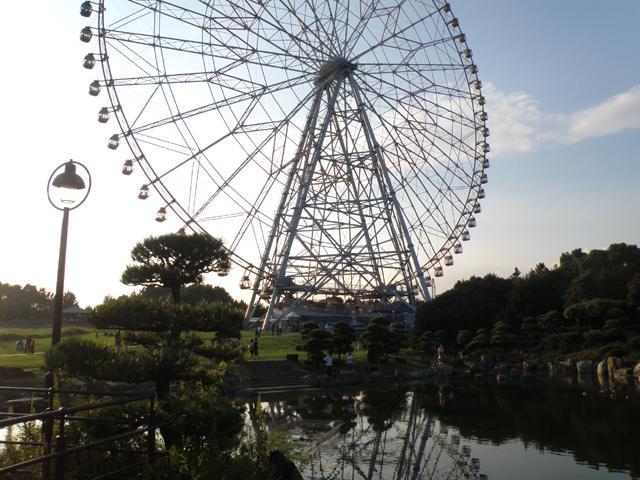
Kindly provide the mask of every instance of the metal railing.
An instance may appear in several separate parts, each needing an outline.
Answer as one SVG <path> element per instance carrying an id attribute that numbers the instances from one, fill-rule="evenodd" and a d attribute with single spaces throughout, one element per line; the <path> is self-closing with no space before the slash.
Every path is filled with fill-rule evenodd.
<path id="1" fill-rule="evenodd" d="M 119 441 L 146 435 L 146 451 L 136 451 L 127 449 L 126 453 L 143 453 L 150 463 L 156 454 L 156 436 L 155 393 L 143 395 L 119 392 L 105 392 L 51 388 L 16 387 L 0 386 L 0 392 L 19 392 L 45 395 L 46 409 L 42 412 L 26 414 L 0 411 L 0 429 L 30 422 L 41 421 L 41 441 L 37 442 L 5 439 L 0 440 L 0 444 L 22 446 L 41 447 L 41 455 L 24 461 L 0 468 L 0 478 L 13 478 L 7 474 L 13 474 L 14 479 L 23 473 L 27 473 L 31 479 L 34 472 L 29 468 L 40 463 L 43 480 L 65 480 L 65 462 L 69 455 L 85 451 L 105 449 Z M 67 444 L 67 432 L 69 421 L 106 421 L 113 424 L 132 425 L 131 429 L 118 434 L 92 440 L 80 445 Z M 110 407 L 121 406 L 144 401 L 149 401 L 145 422 L 114 419 L 101 419 L 83 416 L 82 414 Z M 59 395 L 112 397 L 112 400 L 75 406 L 55 408 L 55 397 Z M 141 461 L 107 472 L 91 477 L 95 480 L 110 478 L 141 466 L 145 461 L 145 457 Z"/>

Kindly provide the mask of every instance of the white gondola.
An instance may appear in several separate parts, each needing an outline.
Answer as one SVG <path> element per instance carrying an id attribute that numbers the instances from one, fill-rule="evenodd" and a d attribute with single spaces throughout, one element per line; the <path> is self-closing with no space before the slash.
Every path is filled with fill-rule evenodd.
<path id="1" fill-rule="evenodd" d="M 455 254 L 459 254 L 463 253 L 463 249 L 462 244 L 458 243 L 457 242 L 454 246 L 454 252 Z"/>
<path id="2" fill-rule="evenodd" d="M 477 222 L 475 218 L 476 217 L 470 217 L 468 222 L 468 226 L 471 228 L 473 228 L 477 226 Z"/>
<path id="3" fill-rule="evenodd" d="M 425 284 L 428 288 L 432 287 L 433 283 L 433 281 L 430 276 L 426 276 L 425 279 Z"/>
<path id="4" fill-rule="evenodd" d="M 461 238 L 464 241 L 469 241 L 471 238 L 470 232 L 468 230 L 464 230 L 462 233 Z"/>
<path id="5" fill-rule="evenodd" d="M 86 1 L 81 4 L 80 13 L 80 15 L 84 17 L 90 17 L 93 11 L 93 6 L 91 2 L 90 1 Z"/>
<path id="6" fill-rule="evenodd" d="M 490 163 L 489 159 L 485 158 L 483 162 L 483 168 L 486 169 L 490 167 Z"/>
<path id="7" fill-rule="evenodd" d="M 106 107 L 102 107 L 99 112 L 98 117 L 98 122 L 101 123 L 107 123 L 110 117 L 109 109 Z"/>
<path id="8" fill-rule="evenodd" d="M 92 27 L 86 26 L 81 31 L 80 36 L 80 40 L 85 43 L 89 43 L 91 41 L 93 34 L 91 28 Z"/>
<path id="9" fill-rule="evenodd" d="M 486 195 L 485 191 L 482 187 L 478 192 L 478 199 L 484 199 Z"/>
<path id="10" fill-rule="evenodd" d="M 122 174 L 126 175 L 130 175 L 133 171 L 133 162 L 131 159 L 127 159 L 124 163 L 122 169 Z"/>
<path id="11" fill-rule="evenodd" d="M 83 67 L 87 69 L 93 69 L 95 65 L 96 61 L 95 57 L 91 52 L 84 57 L 83 62 Z"/>
<path id="12" fill-rule="evenodd" d="M 165 221 L 167 219 L 167 215 L 166 208 L 164 207 L 160 207 L 156 214 L 155 220 L 160 223 Z"/>
<path id="13" fill-rule="evenodd" d="M 149 189 L 148 185 L 145 184 L 141 186 L 141 187 L 138 194 L 138 198 L 144 200 L 148 198 L 149 196 Z"/>
<path id="14" fill-rule="evenodd" d="M 118 148 L 119 144 L 119 136 L 116 134 L 115 134 L 111 136 L 108 142 L 108 148 L 112 150 L 116 150 Z"/>
<path id="15" fill-rule="evenodd" d="M 435 269 L 435 277 L 443 277 L 443 267 L 441 266 L 436 266 Z"/>
<path id="16" fill-rule="evenodd" d="M 482 212 L 480 203 L 476 203 L 474 206 L 473 211 L 474 214 L 478 214 Z"/>
<path id="17" fill-rule="evenodd" d="M 100 84 L 98 80 L 95 80 L 90 84 L 89 89 L 89 94 L 92 96 L 97 96 L 100 92 Z"/>
<path id="18" fill-rule="evenodd" d="M 444 262 L 446 266 L 451 266 L 454 264 L 454 260 L 452 255 L 448 254 L 450 255 L 446 255 L 444 259 Z"/>
<path id="19" fill-rule="evenodd" d="M 488 183 L 488 175 L 483 173 L 481 179 L 481 184 L 485 184 Z"/>
<path id="20" fill-rule="evenodd" d="M 240 288 L 244 290 L 247 290 L 251 288 L 250 279 L 248 275 L 244 275 L 241 280 L 240 284 Z"/>

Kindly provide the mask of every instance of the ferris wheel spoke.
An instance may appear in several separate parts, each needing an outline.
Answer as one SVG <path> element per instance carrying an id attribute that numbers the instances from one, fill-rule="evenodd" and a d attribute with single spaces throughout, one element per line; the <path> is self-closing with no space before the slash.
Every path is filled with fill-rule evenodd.
<path id="1" fill-rule="evenodd" d="M 262 152 L 262 150 L 277 133 L 290 123 L 294 116 L 298 114 L 305 106 L 305 105 L 317 95 L 317 90 L 311 92 L 274 128 L 270 135 L 265 138 L 231 173 L 228 177 L 224 178 L 218 187 L 208 199 L 196 210 L 195 214 L 198 215 L 206 208 L 210 205 L 212 201 L 230 185 L 234 178 L 247 167 L 251 161 L 260 168 L 265 168 L 255 161 L 256 157 Z M 284 164 L 275 170 L 275 176 L 283 171 L 287 164 Z M 188 159 L 180 165 L 182 165 L 192 159 Z M 274 174 L 265 170 L 270 176 Z"/>
<path id="2" fill-rule="evenodd" d="M 394 131 L 399 135 L 403 135 L 404 139 L 416 144 L 419 150 L 411 153 L 414 155 L 419 155 L 415 158 L 423 158 L 425 165 L 429 163 L 424 156 L 425 154 L 422 149 L 422 145 L 418 139 L 422 134 L 422 129 L 413 126 L 421 123 L 414 117 L 412 113 L 408 111 L 407 115 L 413 119 L 411 121 L 407 116 L 403 116 L 403 122 L 413 134 L 412 136 L 406 135 L 403 128 L 399 127 L 395 124 L 389 122 L 383 115 L 379 114 L 374 105 L 365 97 L 368 106 L 376 115 L 379 121 L 386 126 L 387 133 L 395 137 L 391 132 Z M 450 172 L 462 182 L 467 182 L 472 180 L 472 176 L 468 174 L 466 179 L 459 176 L 458 172 L 461 168 L 452 169 L 447 165 L 441 162 L 439 158 L 431 155 L 430 158 L 436 161 L 444 168 Z M 394 108 L 378 91 L 371 87 L 364 81 L 363 83 L 369 88 L 364 88 L 391 107 Z M 444 158 L 450 159 L 450 157 L 442 150 L 440 146 L 433 143 L 434 146 Z M 453 148 L 457 147 L 453 144 L 449 144 Z"/>
<path id="3" fill-rule="evenodd" d="M 264 10 L 259 13 L 254 10 L 249 10 L 242 8 L 240 4 L 233 2 L 228 2 L 230 7 L 234 11 L 241 11 L 248 12 L 252 20 L 258 23 L 251 32 L 255 37 L 277 48 L 284 53 L 288 52 L 293 44 L 297 45 L 299 50 L 307 54 L 305 58 L 310 58 L 310 52 L 303 47 L 311 50 L 317 54 L 321 51 L 311 43 L 301 41 L 301 39 L 290 33 L 268 9 Z M 263 24 L 285 36 L 288 40 L 288 44 L 279 45 L 264 34 L 259 33 Z M 273 22 L 267 20 L 266 14 L 273 20 Z M 311 65 L 307 64 L 306 66 L 311 68 Z M 245 24 L 240 25 L 244 28 Z"/>
<path id="4" fill-rule="evenodd" d="M 391 92 L 399 91 L 403 95 L 393 95 L 393 101 L 402 104 L 409 105 L 412 110 L 417 109 L 415 99 L 419 100 L 429 106 L 433 106 L 434 110 L 426 109 L 425 114 L 432 118 L 433 125 L 437 127 L 437 122 L 433 117 L 439 117 L 446 121 L 452 121 L 464 127 L 475 128 L 475 124 L 469 122 L 469 120 L 461 113 L 438 103 L 433 97 L 423 96 L 424 93 L 429 93 L 437 96 L 439 92 L 435 91 L 430 92 L 428 88 L 414 84 L 415 91 L 384 79 L 383 77 L 370 74 L 368 75 L 357 75 L 359 80 L 365 83 L 371 92 L 375 92 L 377 97 L 392 108 L 395 108 L 389 99 L 389 92 L 384 92 L 388 95 L 382 95 L 381 89 L 371 84 L 370 79 L 374 80 L 382 86 L 386 86 Z M 470 101 L 470 96 L 468 93 L 463 97 Z M 447 116 L 440 114 L 441 109 Z M 413 103 L 406 102 L 413 99 Z"/>
<path id="5" fill-rule="evenodd" d="M 435 10 L 434 12 L 416 20 L 400 30 L 396 31 L 374 44 L 365 49 L 353 57 L 351 61 L 355 61 L 367 54 L 383 46 L 387 46 L 388 42 L 397 39 L 402 34 L 414 28 L 421 23 L 435 14 Z M 421 48 L 430 48 L 454 40 L 454 37 L 448 37 L 421 43 Z"/>
<path id="6" fill-rule="evenodd" d="M 430 193 L 432 189 L 423 184 L 422 176 L 416 173 L 415 165 L 411 158 L 423 155 L 422 151 L 409 151 L 409 155 L 403 155 L 402 160 L 404 164 L 409 165 L 424 188 L 422 192 L 417 192 L 412 188 L 414 195 L 414 203 L 409 203 L 409 205 L 416 215 L 418 219 L 420 215 L 415 208 L 415 201 L 420 202 L 428 216 L 432 218 L 436 224 L 440 225 L 440 221 L 436 219 L 433 213 L 433 206 L 437 205 L 438 203 L 434 197 Z M 404 189 L 406 189 L 406 181 L 400 181 L 394 172 L 389 172 L 395 180 L 397 185 L 404 185 Z M 434 183 L 429 176 L 425 176 L 435 191 L 440 191 L 440 186 Z M 370 109 L 382 122 L 382 118 L 373 107 L 369 104 Z M 425 192 L 431 203 L 428 205 L 423 202 Z M 388 130 L 386 131 L 394 138 L 398 138 Z M 450 226 L 443 215 L 443 218 L 447 224 L 447 227 L 451 227 Z M 432 243 L 432 249 L 436 249 Z M 396 140 L 396 143 L 403 143 Z M 429 163 L 425 159 L 425 163 Z M 430 243 L 430 238 L 427 239 Z M 442 227 L 440 230 L 444 230 Z"/>

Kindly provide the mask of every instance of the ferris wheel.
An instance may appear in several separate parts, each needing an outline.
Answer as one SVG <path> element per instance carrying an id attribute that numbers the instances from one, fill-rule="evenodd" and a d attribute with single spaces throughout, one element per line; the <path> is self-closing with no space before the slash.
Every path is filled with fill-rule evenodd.
<path id="1" fill-rule="evenodd" d="M 239 287 L 252 291 L 248 317 L 261 298 L 270 303 L 265 321 L 298 305 L 331 296 L 345 301 L 401 304 L 413 310 L 417 300 L 428 300 L 433 282 L 463 249 L 479 214 L 489 167 L 485 102 L 471 50 L 449 3 L 441 0 L 363 1 L 332 0 L 104 0 L 81 3 L 81 14 L 97 22 L 82 29 L 80 40 L 97 45 L 84 59 L 84 68 L 100 67 L 103 75 L 88 86 L 91 96 L 106 95 L 109 104 L 99 110 L 98 121 L 113 126 L 107 148 L 127 152 L 121 171 L 127 176 L 139 169 L 144 175 L 137 197 L 158 204 L 157 221 L 173 220 L 178 228 L 221 237 L 242 274 Z"/>

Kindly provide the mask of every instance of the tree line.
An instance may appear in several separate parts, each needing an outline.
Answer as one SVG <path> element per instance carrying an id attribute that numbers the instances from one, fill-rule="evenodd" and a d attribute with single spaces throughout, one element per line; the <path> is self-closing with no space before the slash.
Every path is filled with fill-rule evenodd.
<path id="1" fill-rule="evenodd" d="M 572 351 L 615 342 L 636 342 L 630 338 L 640 332 L 639 314 L 640 300 L 640 249 L 635 245 L 620 243 L 611 245 L 606 249 L 587 252 L 578 249 L 562 254 L 557 264 L 550 268 L 541 263 L 524 275 L 516 268 L 511 276 L 503 278 L 490 274 L 457 282 L 452 289 L 440 295 L 430 302 L 419 305 L 416 316 L 416 329 L 425 339 L 425 344 L 431 341 L 447 341 L 472 350 L 482 348 L 515 346 L 537 348 L 546 343 L 550 350 Z M 631 344 L 621 350 L 635 350 Z"/>
<path id="2" fill-rule="evenodd" d="M 5 283 L 0 282 L 0 322 L 14 320 L 33 320 L 50 319 L 53 313 L 54 294 L 44 288 L 40 288 L 31 284 L 21 285 Z M 73 292 L 69 291 L 63 295 L 63 308 L 67 308 L 78 305 L 77 298 Z"/>

